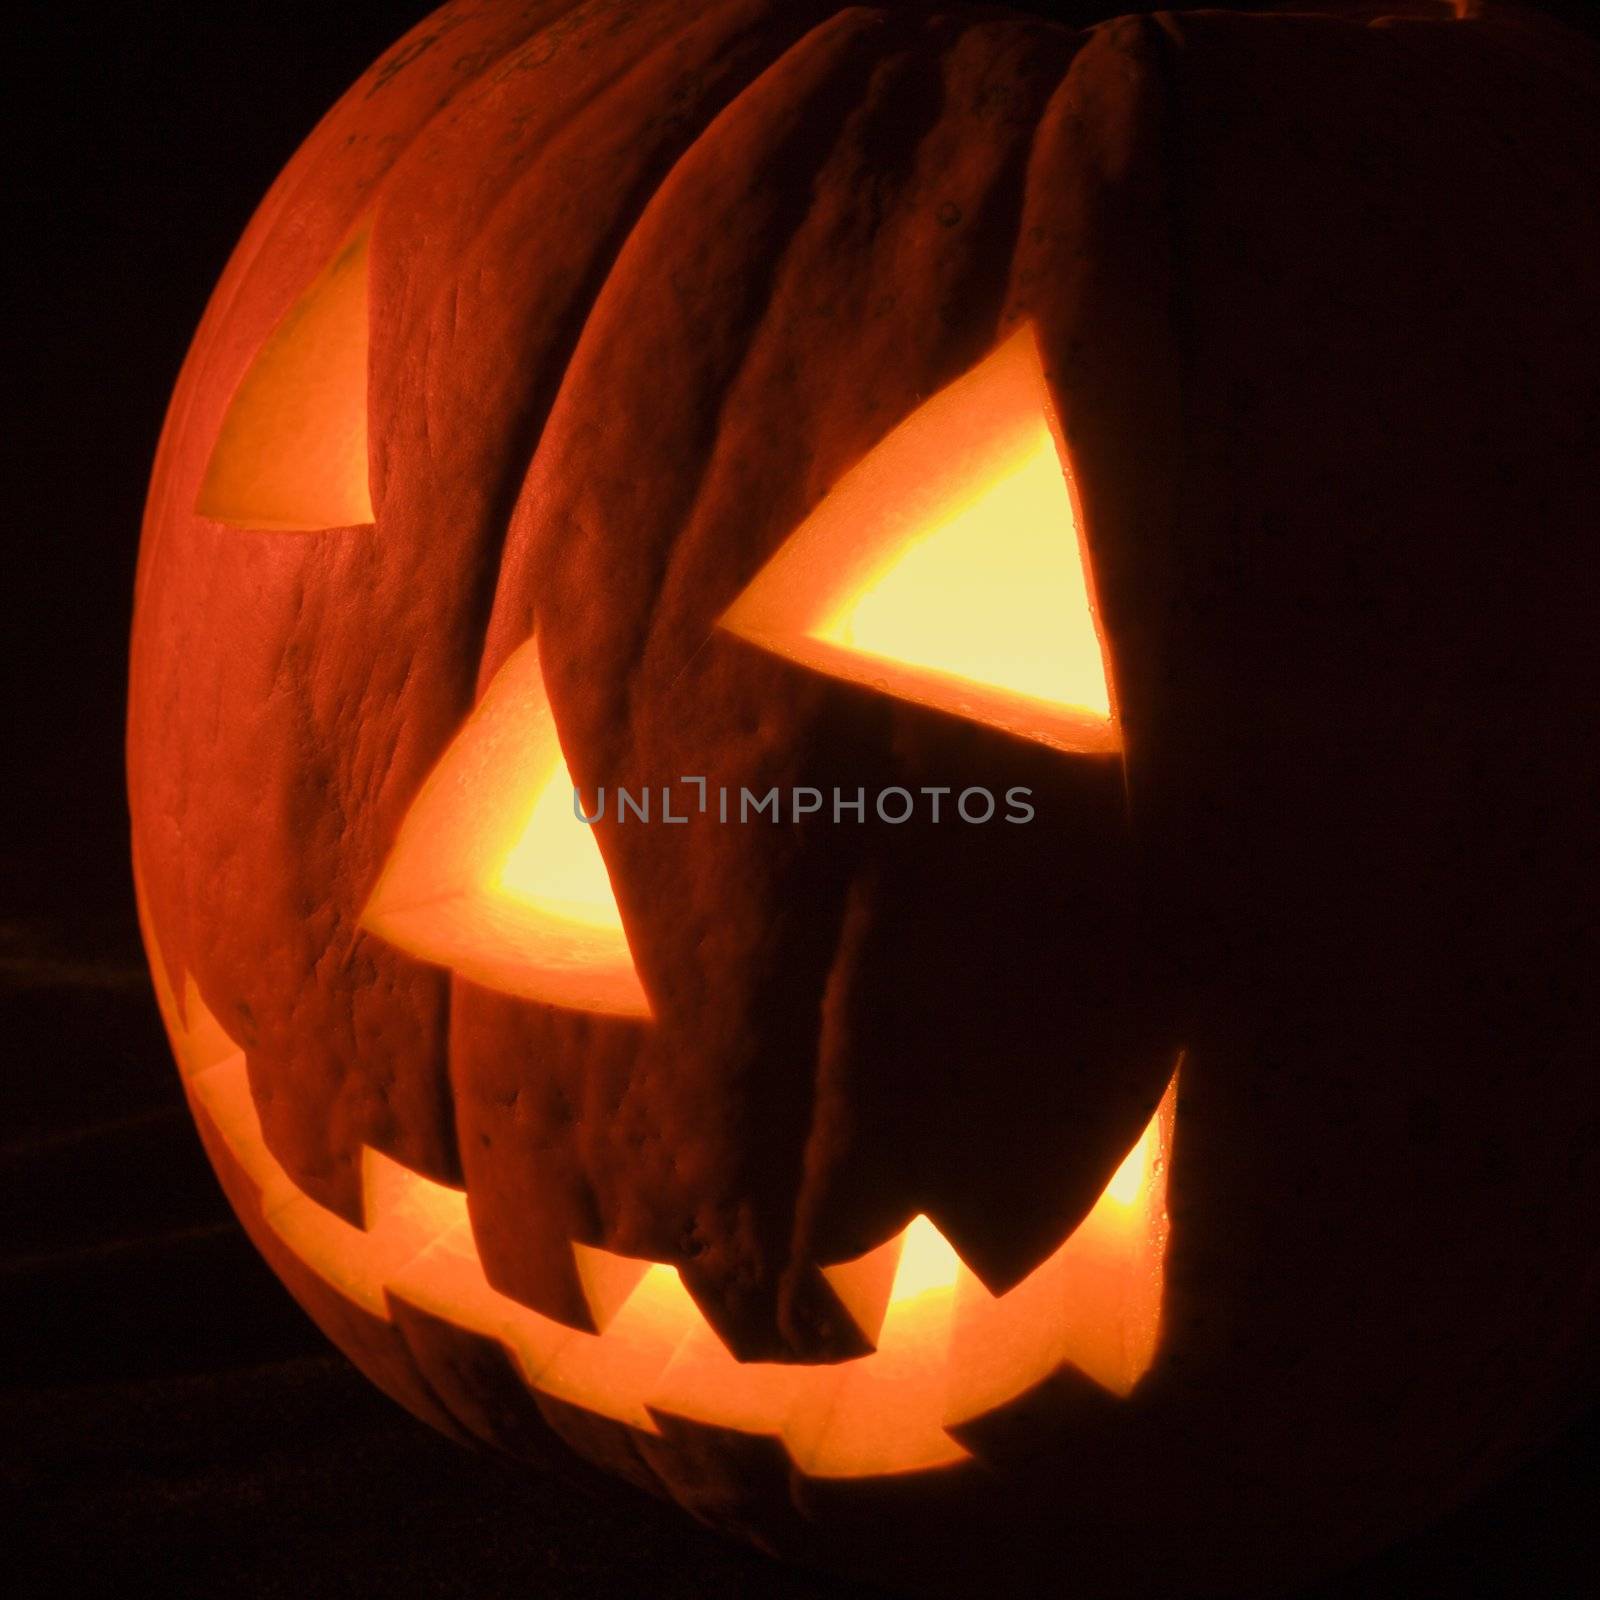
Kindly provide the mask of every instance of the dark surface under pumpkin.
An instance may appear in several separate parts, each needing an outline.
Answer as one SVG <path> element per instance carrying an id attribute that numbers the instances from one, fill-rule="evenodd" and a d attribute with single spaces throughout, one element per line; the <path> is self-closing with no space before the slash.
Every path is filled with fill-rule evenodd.
<path id="1" fill-rule="evenodd" d="M 499 1290 L 582 1327 L 573 1242 L 672 1264 L 740 1355 L 808 1364 L 848 1353 L 849 1326 L 813 1268 L 857 1254 L 925 1211 L 990 1287 L 1011 1287 L 1084 1215 L 1184 1052 L 1164 1330 L 1156 1366 L 1127 1401 L 1065 1373 L 964 1432 L 984 1466 L 878 1482 L 806 1482 L 775 1444 L 675 1425 L 653 1438 L 527 1393 L 497 1347 L 432 1317 L 363 1314 L 255 1230 L 290 1284 L 380 1382 L 439 1423 L 537 1453 L 559 1437 L 714 1520 L 815 1558 L 924 1583 L 974 1582 L 997 1543 L 1107 1594 L 1285 1578 L 1383 1537 L 1463 1491 L 1563 1414 L 1597 1298 L 1586 1238 L 1593 897 L 1580 719 L 1594 692 L 1582 463 L 1593 458 L 1594 313 L 1575 270 L 1600 241 L 1586 150 L 1594 74 L 1576 52 L 1483 20 L 1190 17 L 1115 22 L 1085 35 L 962 9 L 718 6 L 460 11 L 385 59 L 318 131 L 252 224 L 195 343 L 158 461 L 140 580 L 129 746 L 136 850 L 157 958 L 243 1045 L 268 1147 L 306 1196 L 355 1221 L 364 1146 L 469 1194 L 478 1249 Z M 716 619 L 841 471 L 1024 318 L 1035 326 L 1080 488 L 1125 738 L 1129 827 L 1109 825 L 1125 773 L 794 669 L 713 631 Z M 1034 785 L 1053 831 L 1000 837 L 963 861 L 938 829 L 845 852 L 828 829 L 771 838 L 732 830 L 600 832 L 657 1020 L 648 1030 L 486 993 L 375 941 L 357 922 L 409 806 L 478 694 L 535 628 L 564 747 L 581 784 L 657 781 L 663 771 L 897 782 L 968 772 Z M 228 400 L 278 320 L 369 215 L 371 530 L 263 531 L 195 515 Z M 859 1002 L 819 1052 L 821 999 L 841 958 Z"/>

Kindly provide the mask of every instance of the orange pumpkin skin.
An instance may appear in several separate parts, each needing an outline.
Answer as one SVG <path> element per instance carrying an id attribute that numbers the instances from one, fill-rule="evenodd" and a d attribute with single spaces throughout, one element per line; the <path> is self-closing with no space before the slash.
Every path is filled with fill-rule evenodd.
<path id="1" fill-rule="evenodd" d="M 395 1293 L 374 1308 L 342 1295 L 268 1225 L 271 1206 L 202 1106 L 199 1126 L 245 1227 L 307 1309 L 378 1383 L 436 1426 L 532 1458 L 584 1456 L 768 1547 L 926 1591 L 977 1591 L 994 1576 L 1131 1596 L 1275 1587 L 1372 1547 L 1461 1497 L 1570 1414 L 1600 1301 L 1584 1220 L 1593 1213 L 1594 878 L 1582 730 L 1595 697 L 1592 436 L 1600 331 L 1581 264 L 1600 259 L 1600 213 L 1580 153 L 1593 148 L 1595 64 L 1582 46 L 1492 18 L 1183 15 L 1115 20 L 1082 33 L 988 9 L 735 0 L 604 7 L 489 3 L 443 10 L 376 65 L 323 122 L 267 197 L 218 286 L 178 384 L 151 483 L 135 611 L 128 748 L 135 863 L 150 957 L 179 1033 L 194 995 L 243 1051 L 266 1148 L 303 1197 L 359 1225 L 364 1148 L 467 1195 L 475 1246 L 495 1290 L 581 1331 L 595 1327 L 572 1245 L 674 1265 L 709 1323 L 740 1358 L 799 1365 L 854 1359 L 867 1346 L 817 1268 L 862 1254 L 925 1212 L 992 1291 L 1016 1286 L 1086 1214 L 1182 1061 L 1160 1346 L 1127 1398 L 1065 1369 L 958 1431 L 972 1461 L 889 1477 L 808 1478 L 777 1439 L 661 1414 L 647 1431 L 531 1388 L 499 1341 Z M 718 619 L 821 497 L 903 417 L 1031 323 L 1074 472 L 1122 726 L 1123 756 L 1075 756 L 797 667 L 716 629 Z M 378 939 L 359 922 L 410 807 L 495 673 L 534 634 L 564 751 L 579 785 L 940 783 L 1031 786 L 1040 820 L 1013 831 L 595 827 L 654 1015 L 648 1026 L 494 993 Z M 273 531 L 199 513 L 229 403 L 276 326 L 357 229 L 367 226 L 369 526 Z"/>

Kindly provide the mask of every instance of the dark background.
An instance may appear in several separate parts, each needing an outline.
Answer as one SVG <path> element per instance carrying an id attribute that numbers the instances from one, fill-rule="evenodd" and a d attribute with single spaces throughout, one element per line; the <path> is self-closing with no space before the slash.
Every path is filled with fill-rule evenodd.
<path id="1" fill-rule="evenodd" d="M 154 1581 L 179 1594 L 279 1595 L 834 1596 L 863 1593 L 762 1561 L 623 1488 L 599 1495 L 466 1455 L 394 1407 L 329 1349 L 255 1257 L 221 1197 L 192 1133 L 143 970 L 131 900 L 122 781 L 123 675 L 144 483 L 169 391 L 212 284 L 260 195 L 322 112 L 374 57 L 431 7 L 423 0 L 198 0 L 130 5 L 37 0 L 8 14 L 3 103 L 10 121 L 6 252 L 14 278 L 0 317 L 6 346 L 0 509 L 11 554 L 2 580 L 9 761 L 0 791 L 0 1082 L 0 1295 L 6 1308 L 0 1413 L 7 1498 L 23 1507 L 20 1593 L 89 1596 Z M 1306 1596 L 1562 1596 L 1590 1592 L 1590 1480 L 1600 1465 L 1600 1426 L 1591 1418 L 1449 1523 Z M 1043 2 L 1026 8 L 1090 19 L 1114 7 Z"/>

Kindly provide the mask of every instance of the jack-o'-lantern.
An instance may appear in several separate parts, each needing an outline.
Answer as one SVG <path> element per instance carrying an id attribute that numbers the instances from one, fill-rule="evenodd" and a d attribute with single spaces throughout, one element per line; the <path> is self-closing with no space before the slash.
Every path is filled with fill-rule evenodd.
<path id="1" fill-rule="evenodd" d="M 1178 14 L 1072 29 L 993 8 L 723 0 L 603 5 L 449 6 L 379 63 L 331 113 L 268 196 L 219 285 L 177 387 L 152 484 L 137 597 L 129 745 L 136 870 L 152 968 L 201 1133 L 250 1235 L 315 1318 L 384 1388 L 440 1428 L 530 1457 L 576 1452 L 774 1548 L 929 1590 L 1072 1582 L 1093 1595 L 1204 1592 L 1292 1580 L 1445 1506 L 1564 1416 L 1598 1299 L 1582 1218 L 1593 1198 L 1594 880 L 1582 757 L 1595 686 L 1592 419 L 1600 340 L 1582 265 L 1598 259 L 1592 62 L 1535 28 L 1422 4 L 1347 16 Z"/>

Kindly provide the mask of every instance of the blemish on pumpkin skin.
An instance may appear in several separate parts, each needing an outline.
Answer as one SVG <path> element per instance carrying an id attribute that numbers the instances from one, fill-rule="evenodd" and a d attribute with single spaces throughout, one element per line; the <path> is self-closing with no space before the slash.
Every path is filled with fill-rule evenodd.
<path id="1" fill-rule="evenodd" d="M 367 94 L 369 99 L 383 89 L 408 66 L 426 54 L 455 24 L 448 22 L 439 31 L 420 36 L 399 50 L 378 68 Z"/>

